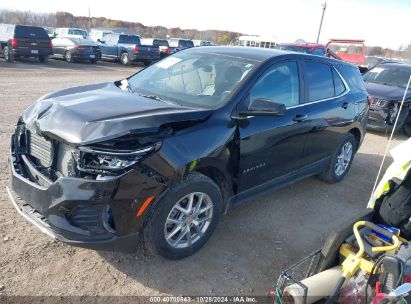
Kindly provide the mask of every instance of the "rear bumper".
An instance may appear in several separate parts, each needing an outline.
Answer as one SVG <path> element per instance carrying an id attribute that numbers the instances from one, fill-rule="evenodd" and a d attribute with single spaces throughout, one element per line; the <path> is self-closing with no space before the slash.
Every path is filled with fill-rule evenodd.
<path id="1" fill-rule="evenodd" d="M 49 50 L 48 48 L 44 49 L 20 48 L 14 48 L 13 47 L 12 52 L 14 56 L 29 57 L 52 56 L 52 49 L 50 48 Z"/>
<path id="2" fill-rule="evenodd" d="M 101 53 L 97 52 L 79 51 L 75 52 L 73 52 L 73 57 L 78 60 L 96 60 L 96 61 L 101 59 Z"/>
<path id="3" fill-rule="evenodd" d="M 152 61 L 160 59 L 160 55 L 156 56 L 151 55 L 135 54 L 136 55 L 132 55 L 131 58 L 132 61 Z"/>

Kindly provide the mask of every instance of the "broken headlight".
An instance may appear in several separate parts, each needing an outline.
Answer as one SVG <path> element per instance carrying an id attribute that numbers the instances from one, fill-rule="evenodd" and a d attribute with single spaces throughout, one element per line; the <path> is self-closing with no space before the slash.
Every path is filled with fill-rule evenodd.
<path id="1" fill-rule="evenodd" d="M 91 173 L 118 172 L 123 171 L 128 168 L 139 162 L 143 158 L 155 150 L 156 150 L 156 145 L 152 145 L 138 150 L 132 151 L 112 151 L 89 148 L 90 147 L 79 147 L 79 171 L 85 171 Z"/>

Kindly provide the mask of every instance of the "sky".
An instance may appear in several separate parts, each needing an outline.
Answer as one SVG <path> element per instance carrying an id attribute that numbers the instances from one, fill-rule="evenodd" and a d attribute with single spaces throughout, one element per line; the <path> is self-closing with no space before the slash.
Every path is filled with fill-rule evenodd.
<path id="1" fill-rule="evenodd" d="M 59 0 L 13 0 L 0 2 L 0 8 L 24 10 L 30 10 L 36 12 L 48 12 L 65 11 L 77 15 L 87 16 L 89 6 L 93 17 L 103 17 L 143 23 L 145 25 L 160 25 L 168 27 L 193 28 L 201 30 L 212 29 L 235 31 L 242 33 L 277 37 L 279 42 L 292 42 L 299 38 L 311 42 L 315 42 L 317 36 L 324 0 L 206 0 L 202 1 L 190 0 L 124 0 L 120 1 L 78 0 L 63 1 Z M 320 42 L 325 43 L 331 38 L 365 39 L 367 45 L 376 45 L 397 49 L 402 45 L 407 45 L 411 43 L 411 0 L 327 0 L 327 6 L 320 38 Z"/>

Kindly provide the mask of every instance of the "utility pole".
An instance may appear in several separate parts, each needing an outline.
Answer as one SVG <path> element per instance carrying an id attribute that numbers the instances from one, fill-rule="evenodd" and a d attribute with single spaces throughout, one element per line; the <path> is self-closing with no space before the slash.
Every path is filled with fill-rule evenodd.
<path id="1" fill-rule="evenodd" d="M 323 20 L 326 8 L 327 3 L 325 2 L 323 5 L 323 10 L 321 19 L 319 28 L 318 32 L 317 39 L 316 43 L 319 43 L 319 39 L 322 27 Z"/>
<path id="2" fill-rule="evenodd" d="M 90 11 L 90 7 L 88 7 L 89 22 L 88 31 L 88 32 L 90 36 L 91 26 L 91 20 Z"/>

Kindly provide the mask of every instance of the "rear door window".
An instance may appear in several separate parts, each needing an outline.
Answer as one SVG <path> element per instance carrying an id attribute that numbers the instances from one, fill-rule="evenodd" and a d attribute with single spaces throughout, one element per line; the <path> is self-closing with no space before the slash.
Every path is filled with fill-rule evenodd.
<path id="1" fill-rule="evenodd" d="M 308 62 L 304 62 L 306 78 L 306 87 L 308 87 L 309 102 L 312 102 L 334 97 L 334 85 L 332 69 L 330 65 L 322 63 L 316 62 Z"/>
<path id="2" fill-rule="evenodd" d="M 18 38 L 23 38 L 42 39 L 49 39 L 49 37 L 47 33 L 44 29 L 40 27 L 22 26 L 16 26 L 15 29 L 15 37 Z"/>

